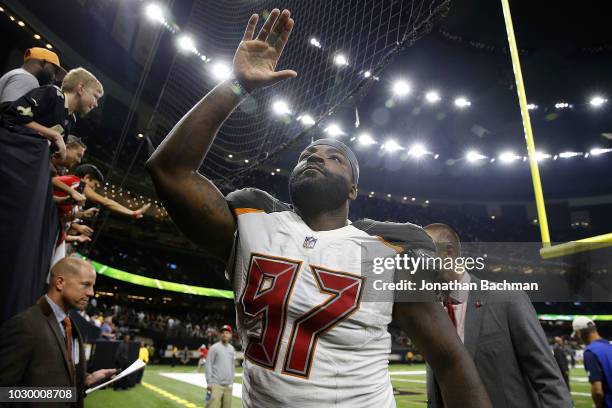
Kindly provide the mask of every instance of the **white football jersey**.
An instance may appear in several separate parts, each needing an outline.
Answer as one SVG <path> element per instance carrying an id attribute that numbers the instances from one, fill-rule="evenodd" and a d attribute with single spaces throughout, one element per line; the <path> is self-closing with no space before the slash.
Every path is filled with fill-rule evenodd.
<path id="1" fill-rule="evenodd" d="M 237 325 L 243 341 L 244 363 L 242 398 L 244 407 L 396 407 L 388 370 L 388 357 L 391 347 L 391 339 L 387 329 L 392 317 L 393 297 L 370 302 L 363 299 L 366 278 L 362 274 L 362 262 L 369 262 L 373 256 L 391 256 L 410 247 L 412 237 L 430 243 L 429 239 L 421 228 L 411 224 L 382 223 L 370 220 L 361 220 L 338 229 L 327 231 L 313 231 L 288 205 L 257 189 L 244 189 L 228 194 L 227 200 L 237 219 L 237 231 L 232 260 L 228 265 L 228 273 L 233 285 L 237 314 Z"/>

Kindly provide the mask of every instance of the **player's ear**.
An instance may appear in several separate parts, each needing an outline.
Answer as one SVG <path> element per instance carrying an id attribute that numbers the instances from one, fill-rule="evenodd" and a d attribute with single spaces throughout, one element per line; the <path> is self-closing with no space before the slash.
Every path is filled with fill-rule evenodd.
<path id="1" fill-rule="evenodd" d="M 358 193 L 358 189 L 356 185 L 352 183 L 351 188 L 349 194 L 349 198 L 352 202 L 353 201 L 357 198 Z"/>

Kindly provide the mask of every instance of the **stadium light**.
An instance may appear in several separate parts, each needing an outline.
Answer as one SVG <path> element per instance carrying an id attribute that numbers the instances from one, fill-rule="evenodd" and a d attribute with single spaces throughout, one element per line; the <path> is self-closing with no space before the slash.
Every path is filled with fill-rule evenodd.
<path id="1" fill-rule="evenodd" d="M 388 151 L 392 153 L 398 150 L 404 150 L 404 148 L 398 144 L 395 140 L 391 139 L 388 139 L 381 147 L 383 150 Z"/>
<path id="2" fill-rule="evenodd" d="M 457 107 L 462 109 L 467 107 L 471 106 L 471 102 L 464 97 L 459 97 L 455 99 L 454 103 Z"/>
<path id="3" fill-rule="evenodd" d="M 412 145 L 409 151 L 408 152 L 409 155 L 414 157 L 416 158 L 420 158 L 427 154 L 428 152 L 424 146 L 421 144 L 417 143 L 413 145 Z"/>
<path id="4" fill-rule="evenodd" d="M 552 157 L 551 155 L 543 152 L 536 151 L 535 153 L 535 157 L 537 161 L 541 161 Z"/>
<path id="5" fill-rule="evenodd" d="M 327 127 L 326 127 L 324 131 L 333 137 L 340 136 L 344 135 L 344 133 L 340 127 L 336 124 L 331 124 Z"/>
<path id="6" fill-rule="evenodd" d="M 367 133 L 363 133 L 359 135 L 357 140 L 358 140 L 359 145 L 366 146 L 376 144 L 376 141 Z"/>
<path id="7" fill-rule="evenodd" d="M 277 101 L 275 101 L 272 106 L 274 113 L 278 115 L 284 115 L 292 113 L 289 109 L 288 105 L 285 101 L 281 100 Z"/>
<path id="8" fill-rule="evenodd" d="M 346 56 L 342 54 L 336 54 L 334 58 L 334 63 L 339 66 L 345 66 L 349 65 L 348 60 Z"/>
<path id="9" fill-rule="evenodd" d="M 589 103 L 590 103 L 591 106 L 596 108 L 601 106 L 607 102 L 607 99 L 604 98 L 600 96 L 595 96 L 591 98 Z"/>
<path id="10" fill-rule="evenodd" d="M 481 154 L 476 151 L 472 150 L 473 151 L 469 151 L 466 155 L 466 160 L 471 163 L 473 163 L 486 158 L 487 157 Z"/>
<path id="11" fill-rule="evenodd" d="M 505 152 L 499 155 L 499 160 L 503 163 L 509 164 L 516 160 L 520 159 L 520 156 L 516 156 L 514 152 Z"/>
<path id="12" fill-rule="evenodd" d="M 231 70 L 229 66 L 225 63 L 223 62 L 216 62 L 216 63 L 212 65 L 211 70 L 213 77 L 218 80 L 224 80 L 230 77 L 231 75 Z"/>
<path id="13" fill-rule="evenodd" d="M 434 104 L 440 101 L 441 99 L 440 95 L 435 91 L 430 91 L 426 93 L 425 98 L 429 104 Z"/>
<path id="14" fill-rule="evenodd" d="M 409 83 L 403 80 L 398 80 L 393 83 L 393 88 L 392 88 L 394 96 L 403 97 L 407 95 L 411 92 L 411 88 Z"/>
<path id="15" fill-rule="evenodd" d="M 303 125 L 307 126 L 311 126 L 315 124 L 316 123 L 314 119 L 308 114 L 303 114 L 297 118 Z"/>
<path id="16" fill-rule="evenodd" d="M 163 9 L 158 5 L 153 3 L 152 3 L 145 6 L 145 13 L 150 20 L 160 23 L 164 23 L 165 22 L 164 13 Z"/>
<path id="17" fill-rule="evenodd" d="M 534 110 L 538 109 L 538 105 L 532 103 L 528 103 L 530 104 L 527 104 L 527 109 L 530 110 Z"/>
<path id="18" fill-rule="evenodd" d="M 556 109 L 566 109 L 571 107 L 571 105 L 569 103 L 565 102 L 558 102 L 560 103 L 556 103 L 555 106 Z"/>
<path id="19" fill-rule="evenodd" d="M 319 41 L 315 38 L 311 38 L 310 40 L 310 44 L 318 48 L 321 48 L 321 45 Z"/>
<path id="20" fill-rule="evenodd" d="M 181 50 L 196 53 L 197 51 L 193 38 L 188 35 L 181 35 L 177 40 L 178 45 Z"/>
<path id="21" fill-rule="evenodd" d="M 577 156 L 581 154 L 577 152 L 573 152 L 569 151 L 567 152 L 565 152 L 559 153 L 559 157 L 565 159 L 571 158 Z"/>
<path id="22" fill-rule="evenodd" d="M 594 148 L 590 150 L 590 154 L 594 156 L 597 156 L 602 154 L 607 153 L 612 151 L 612 148 L 605 148 L 607 149 L 601 148 Z"/>

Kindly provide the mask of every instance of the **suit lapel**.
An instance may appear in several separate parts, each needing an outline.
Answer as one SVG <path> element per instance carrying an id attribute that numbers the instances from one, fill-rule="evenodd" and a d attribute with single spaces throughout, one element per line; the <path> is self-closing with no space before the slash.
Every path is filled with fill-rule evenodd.
<path id="1" fill-rule="evenodd" d="M 70 364 L 67 353 L 65 339 L 62 333 L 55 315 L 52 310 L 47 301 L 44 297 L 41 297 L 37 303 L 45 316 L 47 322 L 55 336 L 62 354 L 65 363 L 65 367 L 67 371 L 69 378 L 71 378 L 70 369 Z"/>
<path id="2" fill-rule="evenodd" d="M 476 348 L 481 329 L 486 293 L 479 290 L 470 291 L 467 302 L 466 309 L 466 315 L 464 339 L 464 345 L 472 357 L 473 358 L 475 356 Z M 480 286 L 480 280 L 471 275 L 471 281 Z"/>

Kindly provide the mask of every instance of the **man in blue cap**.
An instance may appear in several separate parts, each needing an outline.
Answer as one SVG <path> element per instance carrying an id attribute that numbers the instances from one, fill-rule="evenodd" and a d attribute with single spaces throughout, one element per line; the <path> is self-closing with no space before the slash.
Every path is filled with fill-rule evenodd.
<path id="1" fill-rule="evenodd" d="M 207 251 L 225 262 L 236 295 L 237 327 L 243 341 L 245 357 L 242 392 L 243 406 L 298 407 L 396 407 L 388 370 L 388 358 L 391 342 L 387 327 L 394 311 L 400 327 L 408 333 L 439 379 L 441 391 L 447 407 L 491 407 L 490 402 L 471 359 L 461 343 L 442 308 L 434 302 L 406 302 L 393 304 L 393 295 L 384 301 L 368 301 L 363 294 L 370 280 L 365 277 L 361 265 L 369 265 L 377 257 L 390 257 L 400 253 L 424 257 L 435 253 L 434 243 L 420 227 L 410 224 L 383 223 L 365 219 L 351 223 L 348 219 L 349 205 L 357 196 L 359 169 L 357 158 L 347 146 L 334 139 L 316 140 L 302 151 L 289 179 L 291 205 L 280 201 L 263 191 L 250 188 L 235 191 L 224 197 L 210 180 L 199 174 L 198 170 L 224 121 L 250 92 L 298 75 L 294 70 L 274 71 L 294 24 L 289 11 L 274 9 L 255 38 L 258 15 L 252 15 L 234 58 L 234 78 L 221 83 L 200 101 L 173 129 L 147 162 L 147 166 L 165 208 L 182 231 Z"/>
<path id="2" fill-rule="evenodd" d="M 572 337 L 576 339 L 579 344 L 585 345 L 584 358 L 584 367 L 588 374 L 588 379 L 591 384 L 591 394 L 595 408 L 612 408 L 612 346 L 609 341 L 600 336 L 594 321 L 585 316 L 577 316 L 572 323 L 573 330 Z"/>

